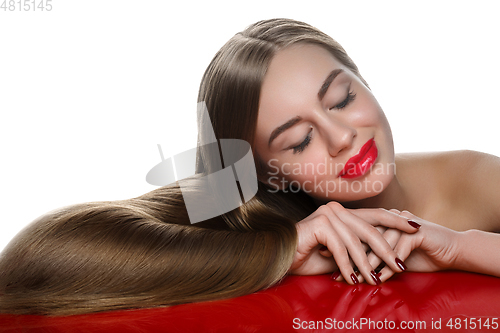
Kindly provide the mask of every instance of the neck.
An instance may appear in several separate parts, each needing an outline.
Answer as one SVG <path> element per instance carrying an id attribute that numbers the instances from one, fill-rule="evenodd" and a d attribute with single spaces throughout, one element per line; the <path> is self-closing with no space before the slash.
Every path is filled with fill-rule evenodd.
<path id="1" fill-rule="evenodd" d="M 343 203 L 346 208 L 374 208 L 397 209 L 401 211 L 409 209 L 408 202 L 408 195 L 397 176 L 395 175 L 389 185 L 379 194 L 373 197 L 368 198 L 352 202 Z"/>

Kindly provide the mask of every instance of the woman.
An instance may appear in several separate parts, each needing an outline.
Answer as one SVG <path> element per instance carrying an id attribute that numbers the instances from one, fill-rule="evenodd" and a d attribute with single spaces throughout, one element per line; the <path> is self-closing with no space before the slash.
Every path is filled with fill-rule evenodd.
<path id="1" fill-rule="evenodd" d="M 290 20 L 270 20 L 256 23 L 231 39 L 216 55 L 206 71 L 200 87 L 199 100 L 206 103 L 216 137 L 242 139 L 252 144 L 260 182 L 257 196 L 236 210 L 204 222 L 191 224 L 182 200 L 186 191 L 196 197 L 201 176 L 216 170 L 220 157 L 200 151 L 198 158 L 198 176 L 183 181 L 183 193 L 175 183 L 130 200 L 81 204 L 63 208 L 44 215 L 19 234 L 4 250 L 0 259 L 0 310 L 7 313 L 73 314 L 114 309 L 157 306 L 232 297 L 253 292 L 276 283 L 286 274 L 316 274 L 332 272 L 334 280 L 343 277 L 350 285 L 364 281 L 375 285 L 404 270 L 430 271 L 448 268 L 464 269 L 500 276 L 498 258 L 486 263 L 484 253 L 498 247 L 497 235 L 484 232 L 458 232 L 451 229 L 479 228 L 492 231 L 497 223 L 494 197 L 493 182 L 459 178 L 475 167 L 498 178 L 498 159 L 469 152 L 429 156 L 394 157 L 390 129 L 384 115 L 352 61 L 334 40 L 306 24 Z M 470 204 L 465 206 L 456 192 L 470 193 Z M 200 145 L 210 141 L 210 134 L 200 129 Z M 210 201 L 200 196 L 200 205 L 211 205 Z M 316 176 L 323 179 L 324 188 L 314 182 Z M 380 272 L 376 269 L 383 260 L 386 265 Z M 448 216 L 454 217 L 455 225 L 448 224 Z M 324 165 L 328 172 L 319 172 L 318 167 Z M 433 224 L 416 216 L 443 224 Z"/>

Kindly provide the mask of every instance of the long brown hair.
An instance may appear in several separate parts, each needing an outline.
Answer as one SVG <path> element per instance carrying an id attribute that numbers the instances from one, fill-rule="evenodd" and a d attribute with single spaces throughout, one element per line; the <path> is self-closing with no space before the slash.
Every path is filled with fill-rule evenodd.
<path id="1" fill-rule="evenodd" d="M 120 309 L 161 306 L 239 296 L 271 286 L 284 277 L 292 262 L 296 247 L 296 232 L 294 223 L 304 218 L 316 208 L 304 193 L 271 193 L 259 182 L 259 191 L 253 199 L 231 212 L 201 223 L 190 224 L 179 185 L 174 184 L 160 188 L 133 199 L 110 202 L 94 202 L 74 205 L 53 211 L 37 219 L 14 238 L 0 255 L 0 313 L 27 314 L 66 315 Z M 229 40 L 215 56 L 204 74 L 199 91 L 199 100 L 206 103 L 215 133 L 217 138 L 234 138 L 253 142 L 258 110 L 261 85 L 270 62 L 277 51 L 295 43 L 312 43 L 322 46 L 359 77 L 357 68 L 340 45 L 327 35 L 304 23 L 286 19 L 275 19 L 255 23 Z M 184 181 L 183 190 L 196 195 L 199 177 L 214 170 L 212 156 L 200 152 L 197 162 L 198 175 Z M 199 143 L 206 142 L 207 133 L 200 127 Z M 263 173 L 263 166 L 257 159 L 257 171 Z M 211 203 L 206 198 L 200 198 L 200 205 Z"/>

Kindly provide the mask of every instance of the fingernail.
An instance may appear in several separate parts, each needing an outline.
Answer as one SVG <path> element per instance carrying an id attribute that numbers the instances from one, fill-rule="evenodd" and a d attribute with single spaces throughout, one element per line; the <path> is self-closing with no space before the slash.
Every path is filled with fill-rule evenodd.
<path id="1" fill-rule="evenodd" d="M 332 276 L 331 274 L 331 279 L 333 280 L 337 280 L 337 279 L 340 275 L 341 274 L 340 271 L 335 271 L 337 272 L 333 272 Z"/>
<path id="2" fill-rule="evenodd" d="M 358 278 L 357 277 L 353 272 L 350 276 L 352 281 L 353 281 L 354 284 L 358 284 L 359 282 Z"/>
<path id="3" fill-rule="evenodd" d="M 323 251 L 325 251 L 329 249 L 325 246 L 323 246 L 318 250 Z"/>
<path id="4" fill-rule="evenodd" d="M 408 223 L 414 228 L 418 229 L 422 226 L 420 224 L 414 221 L 410 220 L 408 220 Z"/>
<path id="5" fill-rule="evenodd" d="M 396 258 L 395 261 L 398 266 L 402 271 L 406 271 L 407 269 L 407 268 L 403 261 L 402 261 L 398 258 Z"/>
<path id="6" fill-rule="evenodd" d="M 376 284 L 377 285 L 381 284 L 381 281 L 379 277 L 376 272 L 372 270 L 370 273 L 370 274 L 372 278 Z"/>

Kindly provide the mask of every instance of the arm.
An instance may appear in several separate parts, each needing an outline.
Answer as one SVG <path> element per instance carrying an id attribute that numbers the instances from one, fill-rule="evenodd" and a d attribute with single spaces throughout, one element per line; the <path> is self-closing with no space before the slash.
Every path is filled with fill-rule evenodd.
<path id="1" fill-rule="evenodd" d="M 483 174 L 482 178 L 477 180 L 476 188 L 479 189 L 477 200 L 477 207 L 484 210 L 486 223 L 484 228 L 474 228 L 477 229 L 492 231 L 500 231 L 500 205 L 497 204 L 500 202 L 500 191 L 498 191 L 498 184 L 500 184 L 500 157 L 482 153 L 476 153 L 480 171 L 478 174 Z"/>
<path id="2" fill-rule="evenodd" d="M 467 218 L 461 219 L 463 223 L 459 226 L 460 230 L 465 230 L 476 229 L 486 231 L 500 231 L 500 205 L 497 204 L 500 200 L 500 191 L 498 191 L 498 185 L 500 182 L 500 158 L 496 156 L 484 153 L 473 151 L 460 151 L 454 153 L 446 167 L 446 171 L 448 175 L 447 180 L 450 190 L 446 195 L 453 198 L 451 205 L 460 209 L 464 212 Z"/>
<path id="3" fill-rule="evenodd" d="M 403 233 L 394 250 L 405 263 L 410 271 L 429 272 L 450 269 L 454 269 L 491 275 L 500 277 L 500 234 L 496 234 L 477 230 L 470 230 L 462 232 L 455 231 L 419 218 L 406 211 L 399 214 L 402 216 L 413 219 L 422 225 L 418 233 L 412 235 Z M 385 280 L 393 274 L 389 267 L 384 267 L 381 279 Z"/>
<path id="4" fill-rule="evenodd" d="M 500 234 L 486 232 L 478 230 L 469 230 L 461 233 L 459 245 L 459 252 L 454 268 L 456 269 L 486 274 L 500 277 Z"/>

